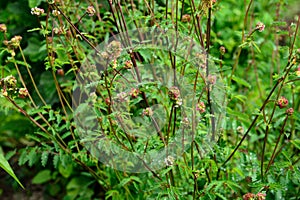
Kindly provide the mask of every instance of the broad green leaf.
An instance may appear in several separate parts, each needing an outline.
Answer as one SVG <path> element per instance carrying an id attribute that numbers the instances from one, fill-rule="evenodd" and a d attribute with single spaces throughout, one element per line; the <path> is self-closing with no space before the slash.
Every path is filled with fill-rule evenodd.
<path id="1" fill-rule="evenodd" d="M 5 158 L 1 147 L 0 150 L 0 167 L 6 171 L 9 175 L 13 177 L 18 184 L 24 189 L 25 189 L 24 187 L 16 176 L 13 170 L 8 162 Z"/>
<path id="2" fill-rule="evenodd" d="M 39 6 L 42 1 L 43 0 L 28 0 L 28 4 L 30 8 L 33 8 Z"/>
<path id="3" fill-rule="evenodd" d="M 35 184 L 42 184 L 47 182 L 52 179 L 51 172 L 50 170 L 42 170 L 44 171 L 40 171 L 32 180 L 32 183 Z"/>
<path id="4" fill-rule="evenodd" d="M 69 178 L 73 171 L 73 166 L 71 162 L 70 164 L 69 164 L 65 167 L 61 165 L 58 166 L 59 172 L 63 177 L 68 178 Z"/>

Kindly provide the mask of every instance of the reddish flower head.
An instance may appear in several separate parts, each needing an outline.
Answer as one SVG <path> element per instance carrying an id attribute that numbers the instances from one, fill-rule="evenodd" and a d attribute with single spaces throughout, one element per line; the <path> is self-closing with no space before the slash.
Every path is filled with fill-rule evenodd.
<path id="1" fill-rule="evenodd" d="M 131 93 L 129 93 L 132 98 L 135 98 L 139 95 L 140 91 L 138 89 L 134 88 L 132 88 L 130 92 Z"/>
<path id="2" fill-rule="evenodd" d="M 178 87 L 174 86 L 172 86 L 169 91 L 168 94 L 171 100 L 175 100 L 175 101 L 179 99 L 180 97 L 180 91 Z"/>
<path id="3" fill-rule="evenodd" d="M 255 196 L 256 195 L 252 193 L 248 193 L 244 195 L 243 196 L 243 200 L 254 200 Z"/>
<path id="4" fill-rule="evenodd" d="M 292 115 L 294 113 L 294 109 L 292 108 L 288 108 L 286 111 L 287 116 L 288 115 Z"/>
<path id="5" fill-rule="evenodd" d="M 300 65 L 299 65 L 295 73 L 296 73 L 297 76 L 300 77 Z"/>
<path id="6" fill-rule="evenodd" d="M 199 102 L 198 104 L 197 102 L 196 109 L 196 110 L 200 112 L 200 113 L 204 113 L 206 110 L 206 108 L 204 102 Z"/>
<path id="7" fill-rule="evenodd" d="M 284 97 L 283 96 L 278 99 L 277 104 L 279 107 L 281 109 L 287 106 L 288 104 L 288 100 Z"/>

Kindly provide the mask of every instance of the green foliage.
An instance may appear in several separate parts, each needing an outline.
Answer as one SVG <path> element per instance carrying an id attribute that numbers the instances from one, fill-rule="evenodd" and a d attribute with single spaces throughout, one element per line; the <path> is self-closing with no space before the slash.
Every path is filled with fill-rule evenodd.
<path id="1" fill-rule="evenodd" d="M 300 189 L 300 142 L 299 138 L 300 126 L 300 42 L 299 37 L 300 27 L 299 2 L 295 0 L 251 1 L 213 1 L 207 0 L 177 1 L 81 1 L 22 0 L 18 1 L 0 1 L 0 141 L 1 150 L 0 166 L 22 186 L 17 176 L 25 186 L 33 184 L 43 187 L 45 197 L 67 200 L 81 199 L 248 199 L 247 194 L 256 199 L 299 199 Z M 148 152 L 157 151 L 155 159 L 157 166 L 147 166 L 143 162 L 139 168 L 147 168 L 146 172 L 122 171 L 122 167 L 135 168 L 136 162 L 126 163 L 118 158 L 121 149 L 129 161 L 135 155 L 143 155 L 146 161 Z M 189 146 L 175 160 L 159 151 L 168 144 L 172 143 L 179 130 L 193 136 L 182 140 L 182 144 Z M 195 113 L 197 121 L 183 115 L 191 108 L 179 100 L 196 98 Z M 110 40 L 126 30 L 137 38 L 132 40 L 134 49 L 126 48 L 126 35 L 117 42 Z M 225 115 L 216 131 L 220 135 L 216 139 L 210 135 L 215 119 L 219 119 L 214 109 Z M 139 29 L 138 35 L 130 30 L 147 27 L 160 43 L 153 44 L 153 39 Z M 180 87 L 174 87 L 171 70 L 177 74 Z M 195 42 L 190 48 L 180 49 L 189 39 Z M 172 33 L 172 29 L 178 31 L 165 40 L 162 33 Z M 30 168 L 33 174 L 22 174 L 22 169 Z M 193 46 L 200 46 L 199 52 L 193 52 Z M 151 108 L 164 111 L 152 114 Z M 172 40 L 187 36 L 178 43 Z M 182 126 L 193 129 L 190 134 Z M 140 43 L 140 36 L 149 39 Z M 221 102 L 226 103 L 226 108 L 222 110 Z M 217 89 L 217 94 L 210 92 L 212 88 Z M 200 54 L 203 48 L 208 54 Z M 188 96 L 195 91 L 195 97 Z M 211 145 L 211 139 L 217 140 Z M 95 48 L 100 42 L 102 46 Z M 99 129 L 92 129 L 97 125 Z M 160 130 L 155 129 L 156 124 Z"/>

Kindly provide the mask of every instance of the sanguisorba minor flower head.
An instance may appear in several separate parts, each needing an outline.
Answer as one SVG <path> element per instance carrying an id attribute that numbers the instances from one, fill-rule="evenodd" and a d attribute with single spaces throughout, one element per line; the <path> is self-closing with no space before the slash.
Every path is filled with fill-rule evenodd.
<path id="1" fill-rule="evenodd" d="M 28 96 L 28 90 L 25 88 L 20 88 L 18 94 L 19 92 L 19 97 L 22 98 L 24 98 Z"/>
<path id="2" fill-rule="evenodd" d="M 252 193 L 248 193 L 244 195 L 243 196 L 243 200 L 254 200 L 256 195 Z"/>
<path id="3" fill-rule="evenodd" d="M 256 196 L 257 200 L 265 200 L 266 196 L 266 194 L 261 193 L 257 193 Z"/>
<path id="4" fill-rule="evenodd" d="M 86 11 L 89 16 L 93 16 L 95 13 L 96 12 L 94 7 L 92 6 L 88 6 L 88 9 L 87 7 Z"/>
<path id="5" fill-rule="evenodd" d="M 297 76 L 300 77 L 300 63 L 299 65 L 295 73 L 296 73 Z"/>
<path id="6" fill-rule="evenodd" d="M 277 100 L 277 104 L 276 102 L 277 106 L 279 106 L 280 110 L 281 109 L 287 106 L 288 104 L 288 100 L 283 96 L 282 96 Z"/>
<path id="7" fill-rule="evenodd" d="M 219 50 L 222 56 L 223 55 L 226 53 L 226 48 L 223 46 L 222 45 L 219 49 Z"/>
<path id="8" fill-rule="evenodd" d="M 139 89 L 135 88 L 132 88 L 130 92 L 130 96 L 133 98 L 139 97 L 138 96 L 140 92 Z"/>
<path id="9" fill-rule="evenodd" d="M 17 48 L 20 44 L 21 39 L 22 41 L 22 37 L 20 36 L 15 36 L 10 40 L 9 44 L 10 42 L 10 46 L 11 45 L 15 48 Z"/>
<path id="10" fill-rule="evenodd" d="M 7 32 L 7 28 L 5 24 L 0 24 L 0 32 L 2 32 L 6 33 Z"/>
<path id="11" fill-rule="evenodd" d="M 52 12 L 53 16 L 57 16 L 61 14 L 60 11 L 56 10 L 52 10 Z"/>
<path id="12" fill-rule="evenodd" d="M 177 98 L 180 98 L 180 91 L 178 87 L 176 86 L 172 86 L 169 91 L 168 94 L 171 100 L 175 101 L 179 99 Z"/>
<path id="13" fill-rule="evenodd" d="M 191 15 L 187 14 L 184 14 L 182 17 L 182 22 L 190 22 L 191 18 Z"/>
<path id="14" fill-rule="evenodd" d="M 40 16 L 41 15 L 44 13 L 44 9 L 43 9 L 37 7 L 33 7 L 35 8 L 31 8 L 31 14 L 34 15 Z"/>
<path id="15" fill-rule="evenodd" d="M 293 108 L 289 108 L 286 110 L 286 114 L 290 116 L 291 115 L 293 115 L 294 111 L 294 109 Z"/>
<path id="16" fill-rule="evenodd" d="M 15 89 L 17 82 L 16 78 L 13 76 L 11 75 L 4 78 L 4 85 L 9 89 Z"/>
<path id="17" fill-rule="evenodd" d="M 206 111 L 206 107 L 204 103 L 205 102 L 200 101 L 202 102 L 197 103 L 196 108 L 196 110 L 200 112 L 201 114 L 205 112 Z"/>
<path id="18" fill-rule="evenodd" d="M 124 68 L 127 69 L 131 69 L 133 66 L 133 64 L 131 60 L 127 60 L 125 63 Z"/>
<path id="19" fill-rule="evenodd" d="M 265 27 L 265 26 L 262 22 L 258 22 L 256 25 L 256 29 L 260 32 L 264 31 Z"/>

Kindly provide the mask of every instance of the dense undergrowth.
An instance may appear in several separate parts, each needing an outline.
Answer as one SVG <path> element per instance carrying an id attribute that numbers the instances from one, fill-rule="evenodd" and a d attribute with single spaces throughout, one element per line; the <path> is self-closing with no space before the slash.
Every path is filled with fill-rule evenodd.
<path id="1" fill-rule="evenodd" d="M 0 166 L 12 176 L 1 174 L 0 193 L 3 197 L 21 191 L 24 199 L 32 195 L 35 186 L 41 191 L 44 199 L 259 199 L 300 199 L 300 193 L 300 137 L 300 44 L 299 35 L 300 17 L 299 2 L 292 0 L 255 1 L 209 0 L 144 1 L 140 0 L 113 1 L 37 0 L 21 0 L 17 1 L 1 1 L 0 24 L 0 115 L 0 143 L 1 147 Z"/>

